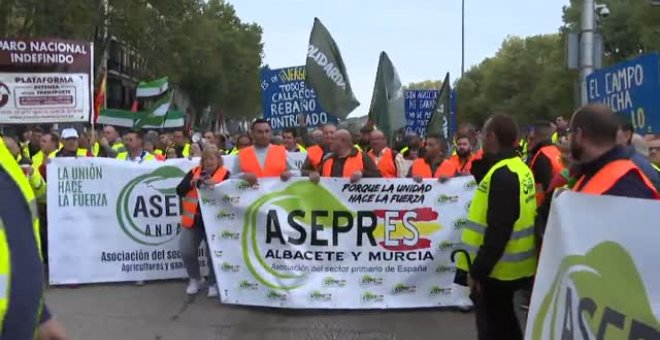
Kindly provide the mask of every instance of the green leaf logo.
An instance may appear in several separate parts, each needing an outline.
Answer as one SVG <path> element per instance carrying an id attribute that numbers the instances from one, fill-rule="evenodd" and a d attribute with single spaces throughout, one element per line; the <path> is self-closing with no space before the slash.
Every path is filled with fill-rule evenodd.
<path id="1" fill-rule="evenodd" d="M 429 295 L 432 296 L 443 295 L 447 295 L 451 293 L 451 289 L 450 287 L 444 288 L 437 286 L 433 286 L 430 290 Z"/>
<path id="2" fill-rule="evenodd" d="M 362 277 L 360 281 L 360 285 L 365 286 L 373 285 L 374 286 L 379 286 L 383 284 L 383 279 L 381 278 L 374 277 L 367 275 L 366 275 Z"/>
<path id="3" fill-rule="evenodd" d="M 246 280 L 244 280 L 239 283 L 239 289 L 246 290 L 257 290 L 259 285 L 256 283 L 252 283 Z"/>
<path id="4" fill-rule="evenodd" d="M 335 279 L 332 277 L 326 277 L 323 281 L 323 286 L 328 287 L 344 287 L 346 284 L 346 280 L 339 280 Z"/>
<path id="5" fill-rule="evenodd" d="M 629 253 L 621 246 L 614 242 L 603 242 L 594 247 L 585 255 L 573 255 L 565 257 L 560 266 L 550 289 L 544 298 L 534 319 L 532 339 L 660 339 L 660 325 L 653 312 L 645 286 Z"/>
<path id="6" fill-rule="evenodd" d="M 328 293 L 322 293 L 321 291 L 315 290 L 310 293 L 310 300 L 315 301 L 331 301 L 332 299 L 332 294 Z"/>
<path id="7" fill-rule="evenodd" d="M 413 293 L 416 291 L 416 286 L 410 286 L 403 284 L 399 283 L 393 287 L 392 292 L 393 295 Z"/>
<path id="8" fill-rule="evenodd" d="M 366 303 L 371 302 L 381 302 L 384 300 L 384 296 L 379 294 L 375 294 L 371 292 L 364 292 L 362 295 L 362 301 Z"/>
<path id="9" fill-rule="evenodd" d="M 282 272 L 274 269 L 266 261 L 263 255 L 264 251 L 259 248 L 257 237 L 262 231 L 264 226 L 258 223 L 259 212 L 266 206 L 274 206 L 287 212 L 298 210 L 305 212 L 305 218 L 296 218 L 296 221 L 304 225 L 311 224 L 311 211 L 316 210 L 339 211 L 350 211 L 343 203 L 321 185 L 302 180 L 291 184 L 281 191 L 270 192 L 254 201 L 245 211 L 243 230 L 241 237 L 244 261 L 254 278 L 263 285 L 274 290 L 292 290 L 301 287 L 307 281 L 307 274 L 299 273 Z M 325 225 L 332 225 L 332 216 L 317 218 L 317 223 Z"/>
<path id="10" fill-rule="evenodd" d="M 455 195 L 451 195 L 441 194 L 438 199 L 438 203 L 442 204 L 447 203 L 454 203 L 458 201 L 459 197 L 460 196 Z"/>
<path id="11" fill-rule="evenodd" d="M 185 173 L 177 167 L 169 166 L 163 166 L 150 173 L 136 177 L 125 185 L 120 192 L 117 199 L 116 213 L 119 225 L 126 235 L 139 244 L 150 246 L 156 246 L 164 244 L 176 238 L 180 230 L 180 213 L 179 208 L 172 208 L 173 203 L 179 204 L 179 199 L 176 194 L 176 187 Z M 156 223 L 157 219 L 173 215 L 177 216 L 169 223 Z"/>

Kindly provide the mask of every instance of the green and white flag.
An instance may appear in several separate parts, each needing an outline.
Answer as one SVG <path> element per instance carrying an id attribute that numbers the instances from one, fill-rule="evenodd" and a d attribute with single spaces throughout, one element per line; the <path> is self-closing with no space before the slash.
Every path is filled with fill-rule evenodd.
<path id="1" fill-rule="evenodd" d="M 448 129 L 449 125 L 449 111 L 451 107 L 451 90 L 449 82 L 450 78 L 449 73 L 447 73 L 439 93 L 436 104 L 427 126 L 426 131 L 426 135 L 433 133 L 442 135 L 446 141 L 450 146 L 449 137 L 449 133 Z"/>
<path id="2" fill-rule="evenodd" d="M 385 52 L 381 52 L 378 67 L 371 104 L 369 112 L 369 119 L 374 123 L 376 127 L 382 131 L 388 136 L 392 136 L 395 131 L 406 126 L 406 121 L 404 109 L 404 96 L 399 77 L 391 61 Z"/>
<path id="3" fill-rule="evenodd" d="M 169 90 L 169 86 L 168 77 L 165 77 L 149 82 L 140 82 L 137 89 L 136 95 L 138 98 L 151 97 L 158 96 L 163 94 Z"/>
<path id="4" fill-rule="evenodd" d="M 149 115 L 144 112 L 134 112 L 126 110 L 110 109 L 103 109 L 97 123 L 118 126 L 134 128 L 154 129 L 165 128 L 176 128 L 184 126 L 184 113 L 180 111 L 170 109 L 165 116 L 159 116 Z"/>
<path id="5" fill-rule="evenodd" d="M 97 123 L 134 128 L 171 128 L 184 126 L 183 114 L 178 111 L 172 110 L 172 104 L 174 92 L 169 86 L 168 78 L 164 77 L 150 82 L 141 82 L 138 86 L 135 96 L 139 99 L 141 110 L 136 112 L 123 110 L 102 110 Z"/>
<path id="6" fill-rule="evenodd" d="M 318 18 L 315 18 L 313 27 L 310 36 L 306 64 L 306 84 L 315 90 L 317 97 L 322 108 L 338 118 L 345 118 L 360 104 L 355 97 L 351 88 L 347 72 L 338 47 L 329 32 L 323 25 Z"/>
<path id="7" fill-rule="evenodd" d="M 168 91 L 163 94 L 155 98 L 153 102 L 145 106 L 145 110 L 142 111 L 134 123 L 134 127 L 139 128 L 144 126 L 148 123 L 150 125 L 156 124 L 160 121 L 160 125 L 163 125 L 167 119 L 173 97 L 173 91 Z"/>

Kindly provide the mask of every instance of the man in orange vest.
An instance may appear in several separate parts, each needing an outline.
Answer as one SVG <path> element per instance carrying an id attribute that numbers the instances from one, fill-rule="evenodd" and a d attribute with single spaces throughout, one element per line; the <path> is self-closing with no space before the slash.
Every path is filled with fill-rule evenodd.
<path id="1" fill-rule="evenodd" d="M 569 131 L 569 140 L 572 158 L 580 164 L 581 174 L 573 187 L 573 191 L 599 195 L 608 195 L 652 199 L 660 198 L 657 191 L 649 180 L 644 174 L 629 158 L 629 153 L 624 149 L 616 144 L 618 125 L 618 120 L 610 108 L 599 104 L 590 104 L 576 111 L 571 120 Z"/>
<path id="2" fill-rule="evenodd" d="M 537 206 L 541 205 L 545 197 L 545 193 L 548 190 L 551 180 L 565 168 L 561 160 L 561 152 L 557 146 L 552 142 L 552 136 L 554 132 L 554 128 L 550 122 L 540 121 L 534 124 L 530 132 L 528 141 L 529 153 L 529 158 L 527 163 L 531 170 L 534 176 L 536 185 L 536 196 Z"/>
<path id="3" fill-rule="evenodd" d="M 333 139 L 334 133 L 338 130 L 334 124 L 329 123 L 324 125 L 321 129 L 323 133 L 323 138 L 322 143 L 312 146 L 307 149 L 307 157 L 302 167 L 301 171 L 303 176 L 307 176 L 314 171 L 319 172 L 321 162 L 325 155 L 329 152 Z"/>
<path id="4" fill-rule="evenodd" d="M 473 145 L 468 135 L 463 133 L 458 133 L 456 139 L 456 152 L 449 160 L 453 165 L 456 169 L 456 176 L 467 176 L 471 174 L 472 162 L 476 156 L 472 152 Z"/>
<path id="5" fill-rule="evenodd" d="M 376 178 L 381 177 L 380 172 L 372 160 L 367 154 L 362 152 L 355 148 L 352 142 L 352 137 L 349 131 L 341 129 L 335 132 L 329 153 L 323 159 L 320 166 L 320 172 L 314 171 L 309 174 L 309 177 L 312 182 L 318 183 L 320 177 L 327 177 L 350 178 L 352 182 L 358 182 L 362 177 L 371 178 Z"/>
<path id="6" fill-rule="evenodd" d="M 420 182 L 424 179 L 435 178 L 439 179 L 443 181 L 450 177 L 455 176 L 457 170 L 453 163 L 452 163 L 445 158 L 447 150 L 447 145 L 444 138 L 438 134 L 428 134 L 425 140 L 426 147 L 425 157 L 414 160 L 407 176 L 413 178 L 416 182 Z"/>
<path id="7" fill-rule="evenodd" d="M 373 130 L 370 135 L 370 142 L 371 148 L 367 153 L 378 167 L 383 178 L 391 178 L 404 177 L 406 176 L 405 169 L 405 161 L 402 155 L 388 147 L 387 144 L 386 136 L 381 130 Z"/>
<path id="8" fill-rule="evenodd" d="M 288 160 L 286 149 L 283 146 L 271 144 L 271 128 L 269 122 L 264 119 L 256 119 L 251 126 L 251 132 L 254 143 L 252 146 L 246 147 L 239 150 L 237 159 L 231 172 L 237 177 L 240 177 L 251 185 L 257 184 L 257 178 L 279 177 L 284 181 L 295 175 L 299 175 L 299 172 L 294 164 Z"/>

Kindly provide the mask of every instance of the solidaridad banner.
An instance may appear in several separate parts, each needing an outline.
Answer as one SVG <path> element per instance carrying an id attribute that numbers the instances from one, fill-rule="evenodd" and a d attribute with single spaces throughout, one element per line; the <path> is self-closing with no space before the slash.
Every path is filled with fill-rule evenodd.
<path id="1" fill-rule="evenodd" d="M 364 179 L 354 185 L 344 179 L 324 178 L 317 185 L 302 177 L 285 182 L 274 179 L 261 180 L 256 188 L 234 180 L 224 182 L 211 190 L 201 190 L 202 212 L 223 303 L 291 308 L 405 308 L 468 305 L 465 290 L 453 284 L 456 269 L 450 259 L 451 252 L 459 246 L 461 230 L 465 227 L 467 212 L 476 184 L 472 178 L 455 178 L 444 184 L 434 181 L 416 183 L 410 179 Z"/>
<path id="2" fill-rule="evenodd" d="M 541 340 L 572 339 L 660 339 L 660 276 L 657 263 L 660 253 L 657 242 L 660 236 L 657 226 L 660 219 L 660 202 L 651 200 L 585 195 L 572 192 L 563 192 L 554 199 L 545 236 L 527 322 L 526 339 Z"/>
<path id="3" fill-rule="evenodd" d="M 54 285 L 167 279 L 187 277 L 179 251 L 180 220 L 180 200 L 176 193 L 176 187 L 190 169 L 199 164 L 199 159 L 182 159 L 136 163 L 103 158 L 53 158 L 47 166 L 47 195 L 49 282 Z M 295 164 L 300 165 L 305 157 L 304 153 L 289 154 Z M 200 247 L 200 263 L 203 273 L 207 272 L 204 249 Z M 224 156 L 226 168 L 231 168 L 236 156 Z"/>
<path id="4" fill-rule="evenodd" d="M 11 124 L 42 123 L 89 122 L 92 108 L 93 74 L 93 46 L 90 42 L 54 39 L 0 39 L 0 123 Z"/>

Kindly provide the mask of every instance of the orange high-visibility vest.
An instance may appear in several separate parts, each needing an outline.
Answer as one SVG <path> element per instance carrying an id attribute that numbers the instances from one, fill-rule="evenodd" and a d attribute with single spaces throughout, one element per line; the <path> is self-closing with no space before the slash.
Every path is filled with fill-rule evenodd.
<path id="1" fill-rule="evenodd" d="M 319 145 L 315 145 L 310 147 L 307 149 L 307 156 L 310 162 L 314 169 L 319 169 L 320 164 L 321 164 L 324 152 L 323 151 L 322 147 Z"/>
<path id="2" fill-rule="evenodd" d="M 267 154 L 264 163 L 264 167 L 262 168 L 257 157 L 254 146 L 247 147 L 239 150 L 238 158 L 240 163 L 240 168 L 242 172 L 247 172 L 255 174 L 257 178 L 270 177 L 279 177 L 283 172 L 287 170 L 287 152 L 285 146 L 275 145 L 271 144 L 268 148 Z"/>
<path id="3" fill-rule="evenodd" d="M 382 150 L 382 155 L 376 163 L 376 154 L 371 150 L 367 153 L 378 167 L 383 178 L 397 178 L 397 169 L 395 161 L 395 154 L 391 149 L 386 147 L 386 148 Z"/>
<path id="4" fill-rule="evenodd" d="M 557 146 L 553 145 L 549 145 L 541 148 L 537 152 L 532 159 L 530 163 L 530 169 L 533 169 L 536 162 L 538 158 L 541 154 L 545 155 L 550 161 L 552 166 L 552 173 L 553 177 L 560 173 L 565 167 L 561 161 L 561 152 Z"/>
<path id="5" fill-rule="evenodd" d="M 561 161 L 561 152 L 557 146 L 553 145 L 549 145 L 539 149 L 532 159 L 529 166 L 532 171 L 534 170 L 534 166 L 539 156 L 542 154 L 548 158 L 551 164 L 552 168 L 552 176 L 553 178 L 563 171 L 565 167 Z M 545 192 L 541 190 L 537 190 L 536 195 L 537 206 L 541 206 L 542 203 L 545 198 Z"/>
<path id="6" fill-rule="evenodd" d="M 576 183 L 573 188 L 574 191 L 597 195 L 602 195 L 609 190 L 624 176 L 630 172 L 634 172 L 641 178 L 645 185 L 655 193 L 656 199 L 660 199 L 660 196 L 654 186 L 638 167 L 630 160 L 625 159 L 623 160 L 617 160 L 607 164 L 596 173 L 593 177 L 588 180 L 587 181 L 583 175 Z"/>
<path id="7" fill-rule="evenodd" d="M 466 161 L 467 162 L 463 163 L 458 155 L 453 155 L 447 162 L 451 163 L 453 165 L 456 170 L 456 174 L 461 175 L 470 175 L 471 173 L 472 161 L 474 160 L 475 156 L 476 155 L 470 155 Z"/>
<path id="8" fill-rule="evenodd" d="M 194 224 L 194 219 L 197 212 L 199 202 L 198 197 L 198 191 L 196 187 L 193 187 L 182 200 L 181 209 L 181 223 L 183 227 L 192 228 Z M 227 173 L 226 167 L 219 167 L 212 176 L 212 178 L 215 182 L 219 183 L 223 181 Z M 192 169 L 192 179 L 193 181 L 200 178 L 202 168 L 198 166 Z"/>
<path id="9" fill-rule="evenodd" d="M 427 163 L 425 159 L 421 158 L 417 158 L 413 163 L 411 167 L 411 173 L 413 177 L 420 177 L 425 179 L 434 178 L 447 177 L 451 177 L 455 176 L 456 172 L 456 167 L 450 162 L 444 159 L 440 166 L 436 169 L 435 174 L 432 173 L 430 164 Z"/>
<path id="10" fill-rule="evenodd" d="M 355 172 L 364 170 L 363 157 L 363 152 L 357 151 L 356 155 L 347 157 L 346 161 L 345 161 L 343 170 L 342 175 L 343 178 L 350 178 Z M 332 157 L 325 160 L 322 165 L 322 170 L 321 177 L 332 177 L 332 171 L 333 159 Z"/>

